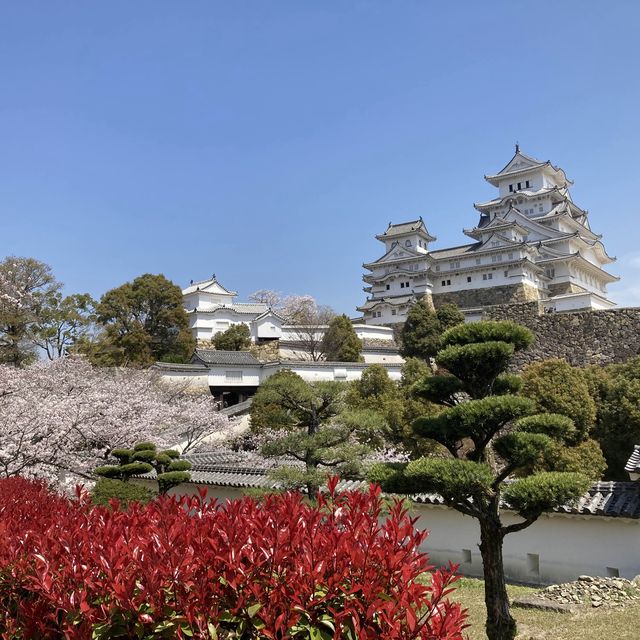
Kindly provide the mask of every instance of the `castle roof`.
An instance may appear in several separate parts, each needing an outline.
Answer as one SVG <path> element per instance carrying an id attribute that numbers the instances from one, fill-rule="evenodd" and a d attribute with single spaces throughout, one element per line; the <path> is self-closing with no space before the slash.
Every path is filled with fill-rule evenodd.
<path id="1" fill-rule="evenodd" d="M 234 303 L 230 304 L 218 304 L 206 309 L 194 309 L 188 313 L 195 313 L 214 314 L 224 310 L 231 311 L 243 315 L 245 314 L 257 316 L 262 316 L 270 311 L 270 308 L 264 303 Z"/>
<path id="2" fill-rule="evenodd" d="M 424 237 L 429 241 L 436 241 L 435 237 L 431 236 L 428 231 L 421 216 L 419 219 L 412 221 L 395 224 L 389 223 L 387 230 L 383 234 L 375 236 L 378 240 L 385 241 L 392 238 L 418 233 Z"/>
<path id="3" fill-rule="evenodd" d="M 201 363 L 205 365 L 240 365 L 244 366 L 253 365 L 261 365 L 260 361 L 254 357 L 251 353 L 244 351 L 230 351 L 203 349 L 196 349 L 192 357 L 192 363 L 196 364 Z"/>
<path id="4" fill-rule="evenodd" d="M 498 186 L 500 182 L 506 178 L 513 177 L 539 169 L 543 169 L 554 176 L 559 184 L 563 186 L 571 183 L 562 169 L 554 165 L 549 161 L 541 161 L 536 159 L 521 152 L 517 144 L 514 156 L 511 159 L 498 173 L 484 176 L 487 181 L 494 186 Z"/>
<path id="5" fill-rule="evenodd" d="M 189 286 L 182 290 L 182 294 L 186 295 L 200 291 L 208 293 L 231 296 L 233 297 L 237 296 L 237 292 L 228 290 L 217 281 L 217 280 L 214 274 L 210 279 L 198 281 L 191 281 Z"/>

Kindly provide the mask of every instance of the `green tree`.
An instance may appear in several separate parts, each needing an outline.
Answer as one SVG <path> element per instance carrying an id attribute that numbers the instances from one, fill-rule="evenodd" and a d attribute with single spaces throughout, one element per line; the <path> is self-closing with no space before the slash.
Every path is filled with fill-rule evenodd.
<path id="1" fill-rule="evenodd" d="M 62 285 L 55 278 L 49 265 L 31 258 L 9 256 L 0 263 L 0 363 L 9 364 L 16 366 L 24 366 L 34 361 L 36 357 L 34 338 L 34 328 L 41 317 L 41 312 L 46 300 L 55 295 Z"/>
<path id="2" fill-rule="evenodd" d="M 530 365 L 523 371 L 521 394 L 535 401 L 538 410 L 553 413 L 558 413 L 569 416 L 573 419 L 577 429 L 576 437 L 580 439 L 586 437 L 594 427 L 596 418 L 596 406 L 583 371 L 570 365 L 564 359 L 551 359 Z"/>
<path id="3" fill-rule="evenodd" d="M 449 304 L 442 305 L 434 312 L 425 301 L 421 300 L 410 308 L 400 333 L 401 353 L 405 358 L 415 357 L 427 360 L 435 355 L 439 348 L 442 334 L 448 329 L 464 322 L 464 316 L 455 305 Z"/>
<path id="4" fill-rule="evenodd" d="M 414 456 L 431 455 L 437 452 L 440 447 L 432 440 L 413 437 L 412 422 L 418 417 L 435 413 L 439 410 L 431 403 L 422 399 L 414 394 L 412 378 L 417 375 L 428 376 L 432 373 L 425 361 L 409 358 L 402 366 L 402 379 L 400 385 L 390 379 L 387 369 L 382 364 L 372 364 L 363 373 L 361 379 L 353 382 L 350 390 L 346 397 L 347 404 L 354 409 L 372 411 L 384 418 L 384 438 L 393 446 Z"/>
<path id="5" fill-rule="evenodd" d="M 588 367 L 583 373 L 589 386 L 596 405 L 596 423 L 593 431 L 594 437 L 602 448 L 607 464 L 605 478 L 612 480 L 628 480 L 624 467 L 634 445 L 640 443 L 640 361 L 640 357 L 636 357 L 621 365 L 612 365 L 605 368 L 599 367 Z"/>
<path id="6" fill-rule="evenodd" d="M 445 376 L 431 376 L 421 383 L 423 392 L 440 402 L 444 409 L 436 415 L 420 418 L 412 424 L 416 435 L 438 441 L 448 452 L 448 458 L 421 457 L 403 465 L 375 465 L 371 471 L 371 479 L 380 482 L 386 490 L 401 493 L 438 492 L 450 507 L 479 521 L 480 551 L 483 559 L 487 616 L 486 631 L 490 640 L 510 640 L 516 636 L 516 624 L 510 613 L 504 575 L 502 551 L 504 536 L 529 527 L 543 512 L 579 497 L 588 487 L 595 472 L 584 468 L 585 474 L 559 471 L 554 467 L 555 442 L 567 448 L 575 446 L 577 429 L 570 418 L 553 414 L 537 414 L 535 404 L 531 399 L 507 393 L 501 377 L 507 369 L 514 352 L 528 347 L 534 337 L 526 328 L 509 322 L 480 322 L 451 328 L 442 336 L 441 349 L 436 356 L 436 364 L 450 372 Z M 520 521 L 507 525 L 502 523 L 501 512 L 505 503 L 521 517 Z M 501 395 L 495 395 L 494 386 L 498 387 Z"/>
<path id="7" fill-rule="evenodd" d="M 217 333 L 213 339 L 214 346 L 217 350 L 238 351 L 248 349 L 251 343 L 251 335 L 249 327 L 243 323 L 231 325 L 226 331 Z"/>
<path id="8" fill-rule="evenodd" d="M 350 320 L 344 314 L 334 317 L 330 322 L 322 342 L 322 350 L 325 354 L 326 360 L 337 362 L 358 362 L 361 358 L 362 344 L 361 340 L 357 337 L 356 333 Z"/>
<path id="9" fill-rule="evenodd" d="M 100 466 L 94 472 L 103 479 L 117 480 L 126 485 L 132 476 L 144 474 L 155 470 L 160 493 L 164 494 L 170 489 L 190 479 L 191 464 L 186 460 L 180 460 L 178 451 L 172 450 L 158 451 L 155 444 L 148 442 L 140 442 L 135 445 L 133 449 L 113 449 L 110 455 L 117 460 L 117 464 Z M 128 494 L 128 490 L 120 485 L 112 484 L 110 486 L 121 494 Z M 107 485 L 103 484 L 100 494 L 103 499 L 107 493 Z M 117 494 L 110 497 L 118 497 Z"/>
<path id="10" fill-rule="evenodd" d="M 97 320 L 103 327 L 103 332 L 96 343 L 87 351 L 95 364 L 111 366 L 116 365 L 147 366 L 156 361 L 186 362 L 191 357 L 195 344 L 189 329 L 188 317 L 183 307 L 181 289 L 162 275 L 145 274 L 104 294 L 96 308 Z"/>
<path id="11" fill-rule="evenodd" d="M 74 294 L 64 297 L 59 291 L 55 291 L 45 299 L 33 329 L 34 343 L 44 350 L 50 360 L 66 356 L 73 347 L 81 344 L 90 331 L 93 323 L 95 302 L 89 294 Z"/>
<path id="12" fill-rule="evenodd" d="M 344 401 L 348 386 L 339 382 L 326 382 L 308 383 L 296 374 L 289 371 L 280 371 L 267 379 L 260 387 L 254 398 L 251 409 L 251 429 L 254 434 L 263 439 L 262 454 L 269 457 L 290 457 L 302 464 L 298 466 L 284 464 L 272 476 L 288 487 L 296 488 L 306 487 L 309 496 L 313 498 L 328 475 L 339 474 L 343 477 L 352 477 L 360 473 L 364 456 L 378 439 L 382 418 L 370 411 L 348 409 Z"/>

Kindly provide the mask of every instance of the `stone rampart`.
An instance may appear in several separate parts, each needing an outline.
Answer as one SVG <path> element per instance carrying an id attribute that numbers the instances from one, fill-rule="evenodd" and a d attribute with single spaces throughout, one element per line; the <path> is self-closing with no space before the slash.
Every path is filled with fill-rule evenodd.
<path id="1" fill-rule="evenodd" d="M 492 305 L 505 305 L 530 302 L 538 300 L 539 294 L 536 288 L 523 284 L 513 284 L 490 287 L 437 293 L 432 294 L 433 303 L 436 308 L 446 304 L 455 304 L 461 309 L 477 308 Z"/>
<path id="2" fill-rule="evenodd" d="M 564 358 L 573 366 L 602 365 L 620 363 L 640 354 L 640 308 L 622 308 L 606 310 L 590 310 L 561 313 L 545 313 L 540 302 L 529 302 L 520 304 L 498 305 L 484 309 L 484 319 L 493 320 L 512 320 L 530 328 L 536 336 L 531 348 L 516 354 L 513 362 L 517 370 L 530 363 L 552 358 Z"/>

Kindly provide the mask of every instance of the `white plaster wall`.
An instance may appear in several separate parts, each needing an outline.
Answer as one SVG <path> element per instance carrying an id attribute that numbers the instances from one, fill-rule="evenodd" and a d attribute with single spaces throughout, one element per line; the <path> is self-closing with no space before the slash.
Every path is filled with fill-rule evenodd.
<path id="1" fill-rule="evenodd" d="M 281 328 L 282 326 L 280 321 L 276 318 L 272 316 L 267 316 L 251 323 L 252 327 L 252 333 L 255 333 L 257 338 L 280 338 L 282 333 Z"/>
<path id="2" fill-rule="evenodd" d="M 190 388 L 208 390 L 208 371 L 199 371 L 191 373 L 173 370 L 160 369 L 158 372 L 162 381 L 171 384 L 188 385 Z"/>
<path id="3" fill-rule="evenodd" d="M 316 366 L 302 363 L 283 363 L 281 368 L 289 370 L 299 375 L 305 380 L 310 382 L 317 381 L 351 381 L 360 379 L 366 367 L 353 363 L 337 363 L 333 365 L 320 364 Z M 401 380 L 401 364 L 392 364 L 387 369 L 389 376 L 392 380 Z"/>
<path id="4" fill-rule="evenodd" d="M 517 183 L 520 182 L 524 191 L 526 182 L 528 179 L 530 182 L 530 187 L 526 188 L 526 190 L 535 191 L 547 186 L 545 183 L 542 170 L 538 170 L 530 173 L 524 173 L 517 176 L 505 178 L 506 179 L 500 181 L 498 187 L 499 193 L 499 197 L 503 197 L 509 195 L 513 195 L 509 190 L 509 185 L 512 184 L 515 191 L 517 188 Z"/>
<path id="5" fill-rule="evenodd" d="M 379 351 L 368 349 L 362 352 L 362 354 L 365 363 L 370 364 L 376 363 L 389 364 L 397 364 L 402 365 L 405 361 L 399 353 L 391 353 L 384 351 Z"/>
<path id="6" fill-rule="evenodd" d="M 208 383 L 209 386 L 258 386 L 262 377 L 260 365 L 249 365 L 240 367 L 236 365 L 216 365 L 209 368 Z M 231 379 L 227 380 L 226 373 L 228 371 L 242 372 L 242 380 L 236 379 Z"/>
<path id="7" fill-rule="evenodd" d="M 505 536 L 504 552 L 505 572 L 509 580 L 536 583 L 562 582 L 572 580 L 583 574 L 607 576 L 607 567 L 618 569 L 621 577 L 631 578 L 640 573 L 640 522 L 633 520 L 592 516 L 580 517 L 551 514 L 544 516 L 526 530 Z M 413 514 L 419 517 L 416 527 L 427 528 L 430 532 L 421 549 L 429 553 L 432 562 L 438 566 L 444 565 L 449 561 L 460 563 L 460 572 L 467 575 L 482 576 L 482 565 L 479 550 L 479 528 L 476 520 L 447 508 L 421 505 L 413 505 Z M 536 554 L 539 559 L 539 574 L 529 571 L 527 554 Z M 471 563 L 463 563 L 463 549 L 471 550 Z M 503 520 L 507 525 L 520 519 L 507 513 Z"/>
<path id="8" fill-rule="evenodd" d="M 394 341 L 393 328 L 385 327 L 378 327 L 362 324 L 354 324 L 353 327 L 359 339 L 373 339 Z"/>

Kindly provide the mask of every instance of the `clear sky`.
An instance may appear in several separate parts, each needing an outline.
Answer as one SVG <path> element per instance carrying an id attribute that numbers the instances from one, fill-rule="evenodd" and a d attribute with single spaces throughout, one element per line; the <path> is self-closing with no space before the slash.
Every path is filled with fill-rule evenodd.
<path id="1" fill-rule="evenodd" d="M 640 304 L 639 160 L 640 136 L 640 2 L 587 0 L 493 1 L 270 1 L 254 0 L 59 2 L 0 2 L 0 255 L 30 255 L 50 264 L 68 292 L 87 291 L 96 296 L 140 274 L 161 272 L 181 285 L 214 274 L 243 298 L 258 287 L 311 295 L 351 315 L 363 300 L 361 263 L 381 256 L 381 245 L 373 238 L 391 222 L 423 217 L 440 247 L 466 243 L 462 230 L 478 222 L 472 203 L 492 198 L 494 191 L 482 176 L 497 171 L 511 158 L 516 140 L 526 154 L 561 165 L 575 184 L 571 192 L 577 204 L 590 211 L 592 228 L 603 235 L 608 252 L 620 260 L 610 269 L 623 279 L 610 289 L 621 304 Z"/>

